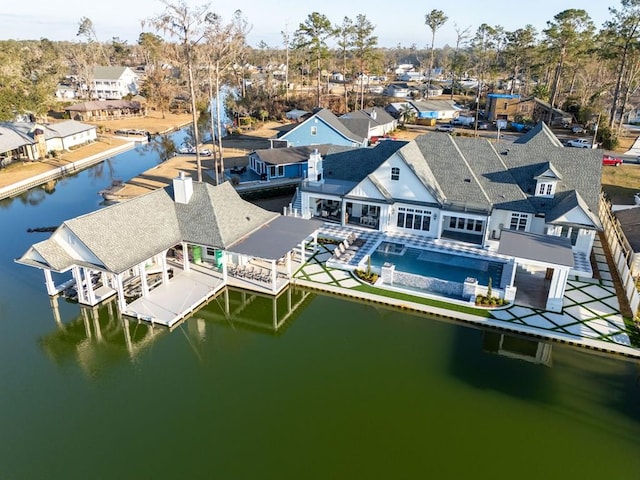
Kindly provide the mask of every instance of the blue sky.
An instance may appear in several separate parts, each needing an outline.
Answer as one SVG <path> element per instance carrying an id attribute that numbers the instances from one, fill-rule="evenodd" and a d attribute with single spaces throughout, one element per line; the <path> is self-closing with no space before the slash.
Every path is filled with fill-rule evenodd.
<path id="1" fill-rule="evenodd" d="M 317 4 L 298 0 L 246 0 L 242 2 L 210 1 L 211 10 L 228 19 L 239 5 L 252 27 L 248 42 L 255 47 L 261 40 L 272 46 L 282 46 L 281 32 L 287 24 L 291 33 L 314 9 L 325 15 L 336 25 L 346 16 L 353 18 L 359 14 L 364 14 L 375 24 L 380 46 L 394 47 L 399 43 L 406 47 L 414 43 L 419 47 L 430 45 L 431 34 L 424 22 L 424 15 L 435 8 L 445 11 L 450 20 L 436 33 L 436 48 L 448 44 L 454 46 L 456 40 L 455 25 L 464 28 L 470 26 L 473 33 L 480 24 L 500 25 L 510 31 L 530 23 L 540 31 L 555 14 L 570 8 L 582 8 L 589 13 L 598 28 L 608 19 L 608 6 L 619 7 L 619 0 L 523 0 L 514 2 L 490 0 L 457 0 L 453 2 L 425 2 L 413 0 L 395 3 L 387 0 L 325 0 Z M 158 0 L 109 0 L 105 2 L 96 2 L 72 0 L 32 0 L 19 2 L 7 0 L 0 14 L 0 39 L 21 39 L 80 40 L 76 35 L 80 18 L 87 17 L 92 20 L 99 40 L 108 41 L 114 36 L 134 44 L 142 31 L 141 20 L 163 11 L 163 4 Z M 204 5 L 205 1 L 187 0 L 188 5 Z"/>

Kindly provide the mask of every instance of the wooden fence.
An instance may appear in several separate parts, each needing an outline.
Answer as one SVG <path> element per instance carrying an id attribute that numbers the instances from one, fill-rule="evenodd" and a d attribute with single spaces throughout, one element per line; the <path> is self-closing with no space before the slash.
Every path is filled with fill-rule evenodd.
<path id="1" fill-rule="evenodd" d="M 636 278 L 633 277 L 631 270 L 633 255 L 633 250 L 624 235 L 620 224 L 613 214 L 610 201 L 601 193 L 599 208 L 599 215 L 603 225 L 604 235 L 612 255 L 615 266 L 621 280 L 625 295 L 629 302 L 632 312 L 636 314 L 640 306 L 640 295 L 636 286 Z"/>

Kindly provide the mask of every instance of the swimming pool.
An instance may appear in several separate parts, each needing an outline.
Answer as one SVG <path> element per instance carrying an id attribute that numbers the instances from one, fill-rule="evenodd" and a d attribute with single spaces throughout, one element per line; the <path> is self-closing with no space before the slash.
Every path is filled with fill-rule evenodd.
<path id="1" fill-rule="evenodd" d="M 467 277 L 477 278 L 479 285 L 487 285 L 490 277 L 493 286 L 498 289 L 500 285 L 504 263 L 481 258 L 433 251 L 411 247 L 407 247 L 400 243 L 392 242 L 382 242 L 371 255 L 371 266 L 380 268 L 386 262 L 394 264 L 396 271 L 409 273 L 426 277 L 436 278 L 450 282 L 463 283 Z"/>

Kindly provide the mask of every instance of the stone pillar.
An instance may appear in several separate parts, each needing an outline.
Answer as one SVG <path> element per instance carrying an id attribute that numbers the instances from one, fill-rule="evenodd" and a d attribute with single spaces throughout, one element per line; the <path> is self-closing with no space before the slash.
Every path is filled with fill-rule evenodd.
<path id="1" fill-rule="evenodd" d="M 563 297 L 569 272 L 569 268 L 560 268 L 556 267 L 553 272 L 549 293 L 546 306 L 546 309 L 555 312 L 561 312 L 563 304 Z"/>
<path id="2" fill-rule="evenodd" d="M 464 282 L 463 287 L 463 292 L 462 294 L 464 299 L 471 301 L 471 300 L 475 300 L 478 283 L 478 279 L 471 277 L 467 277 Z"/>
<path id="3" fill-rule="evenodd" d="M 388 262 L 385 262 L 381 268 L 381 274 L 382 282 L 387 285 L 393 285 L 395 265 Z"/>
<path id="4" fill-rule="evenodd" d="M 505 288 L 504 299 L 506 301 L 510 303 L 512 303 L 515 299 L 516 294 L 517 290 L 517 287 L 510 285 Z"/>

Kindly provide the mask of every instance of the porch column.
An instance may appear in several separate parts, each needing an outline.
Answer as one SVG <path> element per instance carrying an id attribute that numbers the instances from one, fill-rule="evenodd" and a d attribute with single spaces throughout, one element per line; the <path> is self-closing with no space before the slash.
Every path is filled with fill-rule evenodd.
<path id="1" fill-rule="evenodd" d="M 292 258 L 291 251 L 288 251 L 286 255 L 286 261 L 287 277 L 290 279 L 292 276 Z"/>
<path id="2" fill-rule="evenodd" d="M 122 274 L 115 275 L 115 280 L 118 299 L 118 306 L 121 312 L 126 311 L 127 307 L 126 299 L 125 299 L 123 283 Z"/>
<path id="3" fill-rule="evenodd" d="M 87 268 L 83 268 L 84 278 L 87 285 L 88 301 L 90 305 L 95 305 L 97 302 L 93 285 L 91 272 Z"/>
<path id="4" fill-rule="evenodd" d="M 183 268 L 186 273 L 190 270 L 189 259 L 188 244 L 182 241 L 181 246 L 182 244 L 183 260 Z"/>
<path id="5" fill-rule="evenodd" d="M 562 312 L 563 299 L 569 272 L 569 268 L 560 268 L 556 267 L 553 271 L 549 293 L 547 300 L 546 309 L 551 311 L 558 312 Z"/>
<path id="6" fill-rule="evenodd" d="M 162 271 L 162 283 L 166 285 L 169 281 L 169 277 L 168 266 L 166 256 L 166 251 L 160 255 L 160 259 Z"/>
<path id="7" fill-rule="evenodd" d="M 54 283 L 52 277 L 51 271 L 48 269 L 43 269 L 45 278 L 45 283 L 48 295 L 52 296 L 56 294 L 56 288 Z"/>
<path id="8" fill-rule="evenodd" d="M 222 251 L 222 255 L 221 259 L 222 265 L 222 278 L 224 283 L 226 283 L 228 278 L 227 258 L 226 251 Z"/>
<path id="9" fill-rule="evenodd" d="M 78 303 L 86 303 L 84 292 L 84 288 L 82 274 L 81 270 L 78 266 L 74 266 L 72 272 L 73 277 L 76 283 L 76 287 L 78 298 Z"/>
<path id="10" fill-rule="evenodd" d="M 278 319 L 277 312 L 278 314 L 277 307 L 277 298 L 273 296 L 272 301 L 272 313 L 273 325 L 274 331 L 277 331 L 278 325 Z"/>
<path id="11" fill-rule="evenodd" d="M 277 290 L 277 284 L 276 286 L 277 278 L 277 273 L 276 262 L 275 260 L 271 260 L 271 267 L 272 287 L 272 291 L 275 293 Z"/>
<path id="12" fill-rule="evenodd" d="M 304 239 L 301 243 L 301 250 L 300 248 L 301 256 L 301 265 L 305 263 L 306 243 L 306 242 Z"/>
<path id="13" fill-rule="evenodd" d="M 138 265 L 138 272 L 141 282 L 141 289 L 142 297 L 147 297 L 149 294 L 149 290 L 148 286 L 146 270 L 144 261 L 142 263 Z"/>
<path id="14" fill-rule="evenodd" d="M 106 287 L 110 287 L 107 274 L 103 271 L 101 271 L 100 274 L 101 281 L 102 285 Z"/>
<path id="15" fill-rule="evenodd" d="M 514 260 L 513 264 L 513 268 L 511 273 L 511 277 L 510 281 L 509 286 L 513 286 L 515 281 L 516 272 L 518 263 Z"/>

